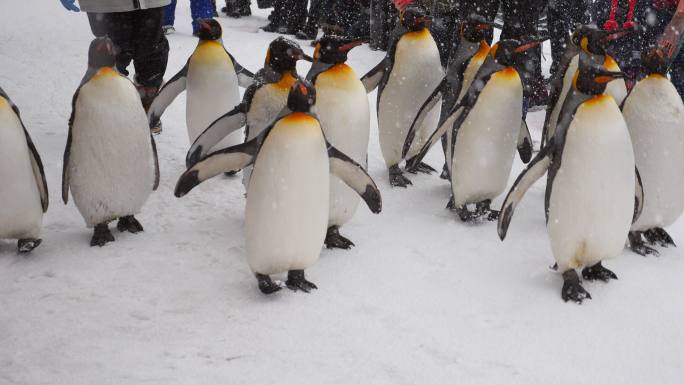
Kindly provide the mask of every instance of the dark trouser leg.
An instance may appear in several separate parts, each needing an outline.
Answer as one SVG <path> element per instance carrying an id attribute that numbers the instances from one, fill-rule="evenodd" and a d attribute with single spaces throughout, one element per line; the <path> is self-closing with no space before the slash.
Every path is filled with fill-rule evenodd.
<path id="1" fill-rule="evenodd" d="M 177 1 L 178 0 L 172 0 L 170 4 L 164 7 L 164 16 L 163 25 L 166 26 L 173 26 L 175 21 L 175 12 Z"/>
<path id="2" fill-rule="evenodd" d="M 457 36 L 457 25 L 455 12 L 447 13 L 441 15 L 434 15 L 433 23 L 430 28 L 433 35 L 437 43 L 440 55 L 442 66 L 446 68 L 451 52 L 456 44 Z"/>
<path id="3" fill-rule="evenodd" d="M 134 46 L 133 59 L 136 72 L 136 82 L 142 86 L 158 88 L 162 83 L 168 60 L 169 47 L 168 42 L 161 29 L 162 8 L 153 8 L 144 10 L 135 11 L 134 19 L 135 29 L 131 44 Z"/>
<path id="4" fill-rule="evenodd" d="M 116 60 L 116 65 L 119 72 L 126 76 L 129 74 L 127 68 L 133 58 L 135 47 L 133 40 L 135 36 L 134 14 L 141 11 L 133 11 L 129 12 L 105 13 L 88 13 L 88 17 L 93 34 L 98 37 L 107 35 L 119 49 Z M 162 13 L 164 8 L 159 8 Z"/>
<path id="5" fill-rule="evenodd" d="M 213 17 L 213 13 L 214 9 L 211 0 L 190 0 L 192 23 L 193 32 L 196 33 L 199 29 L 198 20 L 203 19 L 208 19 Z"/>

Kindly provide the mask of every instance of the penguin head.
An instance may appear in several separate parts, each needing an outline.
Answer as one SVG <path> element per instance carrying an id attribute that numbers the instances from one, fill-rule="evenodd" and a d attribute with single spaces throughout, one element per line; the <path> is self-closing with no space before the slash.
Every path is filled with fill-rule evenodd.
<path id="1" fill-rule="evenodd" d="M 649 49 L 644 51 L 641 56 L 642 66 L 646 74 L 658 74 L 666 77 L 666 74 L 669 69 L 668 61 L 664 51 L 659 47 L 653 47 Z"/>
<path id="2" fill-rule="evenodd" d="M 198 19 L 199 30 L 199 34 L 198 36 L 201 41 L 214 40 L 221 39 L 222 35 L 222 28 L 218 21 L 214 19 Z"/>
<path id="3" fill-rule="evenodd" d="M 316 97 L 315 87 L 308 80 L 299 79 L 293 85 L 290 90 L 288 97 L 287 105 L 290 110 L 294 112 L 309 112 L 311 108 L 315 103 Z"/>
<path id="4" fill-rule="evenodd" d="M 431 16 L 428 16 L 424 8 L 420 6 L 414 5 L 410 5 L 403 10 L 400 14 L 400 22 L 407 30 L 412 31 L 419 31 L 423 29 L 428 27 L 432 20 Z"/>
<path id="5" fill-rule="evenodd" d="M 593 64 L 589 65 L 585 65 L 580 61 L 580 65 L 573 78 L 573 88 L 582 93 L 590 95 L 599 95 L 604 93 L 607 85 L 611 81 L 616 79 L 625 77 L 624 73 L 620 72 L 610 71 L 601 65 L 597 65 Z"/>
<path id="6" fill-rule="evenodd" d="M 364 42 L 361 41 L 335 35 L 324 35 L 316 44 L 316 48 L 314 54 L 314 60 L 317 61 L 328 64 L 340 64 L 346 62 L 348 52 L 355 47 L 360 45 Z"/>
<path id="7" fill-rule="evenodd" d="M 536 40 L 524 43 L 522 43 L 514 39 L 506 39 L 498 41 L 491 49 L 490 52 L 491 57 L 499 64 L 505 66 L 513 66 L 516 55 L 524 53 L 524 52 L 541 44 L 541 40 Z"/>
<path id="8" fill-rule="evenodd" d="M 105 36 L 106 37 L 99 37 L 92 40 L 89 47 L 88 60 L 88 65 L 90 68 L 113 67 L 116 62 L 117 49 L 112 41 L 109 37 Z"/>
<path id="9" fill-rule="evenodd" d="M 305 54 L 300 46 L 295 42 L 289 39 L 282 37 L 278 37 L 270 43 L 266 56 L 265 65 L 270 67 L 277 72 L 281 73 L 293 70 L 296 66 L 298 60 L 314 61 L 311 57 Z"/>
<path id="10" fill-rule="evenodd" d="M 475 13 L 472 13 L 468 18 L 466 22 L 461 25 L 460 36 L 464 39 L 470 42 L 477 43 L 485 39 L 485 35 L 487 31 L 491 30 L 493 24 L 487 20 L 482 16 Z"/>
<path id="11" fill-rule="evenodd" d="M 588 24 L 586 25 L 581 25 L 573 32 L 571 40 L 577 46 L 584 52 L 597 55 L 605 55 L 607 46 L 613 41 L 617 40 L 629 34 L 637 31 L 638 27 L 609 31 L 600 29 L 594 24 Z"/>

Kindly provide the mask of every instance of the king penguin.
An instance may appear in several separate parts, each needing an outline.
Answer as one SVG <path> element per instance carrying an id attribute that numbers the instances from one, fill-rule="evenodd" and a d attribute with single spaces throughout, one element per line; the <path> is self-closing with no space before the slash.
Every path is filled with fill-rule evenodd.
<path id="1" fill-rule="evenodd" d="M 282 110 L 286 107 L 289 91 L 299 76 L 296 70 L 298 60 L 314 61 L 312 57 L 307 56 L 297 43 L 283 37 L 278 37 L 270 43 L 266 55 L 264 66 L 255 76 L 255 82 L 247 88 L 241 103 L 214 121 L 195 141 L 190 148 L 186 157 L 186 164 L 189 168 L 205 156 L 224 138 L 245 127 L 246 141 L 252 140 L 271 124 Z M 246 188 L 251 170 L 251 166 L 244 170 L 243 181 Z"/>
<path id="2" fill-rule="evenodd" d="M 47 185 L 41 159 L 37 150 L 20 116 L 19 110 L 2 88 L 0 88 L 0 177 L 3 181 L 0 191 L 0 197 L 3 207 L 0 211 L 0 239 L 18 239 L 17 249 L 21 253 L 28 253 L 41 244 L 42 240 L 40 239 L 43 214 L 47 211 L 49 202 Z"/>
<path id="3" fill-rule="evenodd" d="M 108 222 L 118 219 L 117 230 L 136 233 L 144 229 L 133 215 L 138 214 L 151 193 L 159 185 L 159 170 L 155 144 L 148 127 L 148 121 L 137 91 L 132 82 L 116 70 L 114 45 L 108 37 L 94 39 L 90 45 L 88 57 L 88 69 L 79 87 L 74 94 L 67 141 L 64 156 L 62 187 L 62 198 L 66 205 L 71 190 L 75 202 L 88 227 L 94 227 L 94 234 L 91 240 L 91 246 L 101 246 L 115 240 L 108 227 Z"/>
<path id="4" fill-rule="evenodd" d="M 437 45 L 428 28 L 431 19 L 427 16 L 423 8 L 413 5 L 404 9 L 400 15 L 400 27 L 396 33 L 399 37 L 392 41 L 385 58 L 361 79 L 368 93 L 378 87 L 377 103 L 378 127 L 381 151 L 389 171 L 389 179 L 392 186 L 406 187 L 412 182 L 404 176 L 398 164 L 403 160 L 402 149 L 410 126 L 422 103 L 440 83 L 444 77 L 444 73 Z M 425 140 L 435 128 L 439 120 L 440 108 L 437 104 L 428 114 L 419 130 L 416 131 L 416 141 L 407 154 L 409 158 L 417 154 Z M 421 162 L 415 162 L 413 170 L 429 173 L 436 170 Z"/>
<path id="5" fill-rule="evenodd" d="M 166 109 L 181 92 L 187 89 L 186 108 L 186 121 L 190 143 L 193 143 L 204 130 L 227 110 L 238 104 L 240 100 L 238 85 L 247 88 L 252 84 L 254 75 L 239 64 L 231 54 L 223 47 L 221 25 L 214 19 L 199 20 L 199 43 L 184 67 L 163 86 L 148 110 L 148 115 L 151 127 L 157 124 L 159 119 Z M 224 147 L 240 143 L 244 140 L 242 132 L 235 132 L 223 140 L 218 147 Z"/>
<path id="6" fill-rule="evenodd" d="M 516 180 L 503 203 L 498 224 L 498 234 L 503 241 L 517 205 L 531 185 L 548 171 L 545 201 L 546 224 L 553 254 L 564 280 L 561 294 L 562 300 L 580 303 L 591 295 L 582 287 L 576 268 L 584 266 L 582 274 L 584 279 L 605 281 L 618 278 L 613 272 L 602 266 L 601 261 L 619 255 L 623 249 L 631 223 L 640 213 L 643 203 L 643 192 L 635 165 L 631 139 L 624 119 L 613 97 L 605 93 L 606 83 L 623 74 L 606 70 L 602 65 L 581 62 L 559 118 L 556 133 Z"/>
<path id="7" fill-rule="evenodd" d="M 578 27 L 570 37 L 560 62 L 558 70 L 550 82 L 550 96 L 546 111 L 542 137 L 541 146 L 545 145 L 554 133 L 560 112 L 562 108 L 566 97 L 572 86 L 573 77 L 577 70 L 580 56 L 586 56 L 593 64 L 602 65 L 609 71 L 616 72 L 620 71 L 618 64 L 606 51 L 608 43 L 624 37 L 635 31 L 631 29 L 616 31 L 608 31 L 599 29 L 594 23 Z M 619 106 L 627 94 L 624 78 L 617 78 L 607 84 L 606 94 L 611 95 Z"/>
<path id="8" fill-rule="evenodd" d="M 294 291 L 301 290 L 307 292 L 318 287 L 305 278 L 305 270 L 317 261 L 325 238 L 329 212 L 330 176 L 334 174 L 360 195 L 374 214 L 380 212 L 382 203 L 379 190 L 362 166 L 327 142 L 318 120 L 311 112 L 311 106 L 315 104 L 315 89 L 308 81 L 296 81 L 288 97 L 287 110 L 270 126 L 255 138 L 243 144 L 215 152 L 188 169 L 179 179 L 175 191 L 176 197 L 182 197 L 202 181 L 225 172 L 241 169 L 250 164 L 254 165 L 248 188 L 245 221 L 246 246 L 248 263 L 257 278 L 259 289 L 266 295 L 282 289 L 280 285 L 273 281 L 269 275 L 288 271 L 286 286 Z"/>
<path id="9" fill-rule="evenodd" d="M 644 190 L 645 199 L 642 213 L 631 229 L 629 240 L 631 250 L 641 255 L 658 254 L 656 250 L 644 244 L 643 237 L 650 245 L 675 246 L 674 242 L 664 228 L 673 224 L 681 215 L 684 210 L 684 176 L 682 172 L 684 165 L 684 105 L 674 86 L 667 77 L 668 65 L 662 50 L 658 48 L 646 50 L 642 56 L 642 64 L 646 77 L 637 82 L 624 101 L 622 111 L 632 138 L 637 166 L 641 176 Z"/>
<path id="10" fill-rule="evenodd" d="M 451 172 L 452 198 L 447 207 L 455 210 L 461 219 L 468 222 L 484 218 L 495 221 L 498 212 L 490 209 L 491 200 L 503 193 L 506 187 L 519 137 L 520 123 L 515 124 L 511 122 L 522 122 L 523 91 L 521 79 L 517 71 L 513 66 L 515 56 L 539 44 L 539 41 L 522 44 L 516 40 L 502 40 L 491 48 L 488 59 L 482 65 L 467 92 L 453 108 L 447 118 L 433 134 L 416 157 L 415 161 L 422 159 L 431 147 L 446 133 L 451 130 L 451 139 L 447 150 L 451 158 Z M 412 146 L 411 141 L 414 137 L 415 127 L 419 126 L 419 121 L 415 121 L 412 125 L 403 148 L 404 153 Z M 468 208 L 468 204 L 475 204 L 475 212 Z"/>
<path id="11" fill-rule="evenodd" d="M 365 88 L 355 72 L 346 62 L 348 53 L 352 48 L 361 44 L 360 40 L 353 40 L 332 35 L 325 35 L 317 42 L 314 57 L 314 63 L 306 78 L 313 83 L 316 90 L 316 101 L 315 110 L 326 138 L 332 144 L 367 169 L 368 148 L 370 127 L 370 115 L 368 99 Z M 336 176 L 331 176 L 329 221 L 325 242 L 326 247 L 348 249 L 355 244 L 339 233 L 339 228 L 350 220 L 357 208 L 359 201 L 359 195 Z"/>

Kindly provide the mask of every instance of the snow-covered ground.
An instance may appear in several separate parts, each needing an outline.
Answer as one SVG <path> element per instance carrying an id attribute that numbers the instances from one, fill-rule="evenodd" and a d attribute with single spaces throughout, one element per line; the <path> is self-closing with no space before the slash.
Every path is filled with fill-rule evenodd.
<path id="1" fill-rule="evenodd" d="M 355 218 L 343 230 L 358 246 L 350 251 L 322 251 L 321 260 L 306 273 L 320 288 L 309 295 L 285 290 L 269 298 L 260 293 L 246 263 L 243 236 L 244 197 L 240 178 L 210 180 L 181 200 L 172 196 L 173 186 L 183 169 L 187 145 L 183 95 L 164 114 L 164 133 L 157 137 L 163 182 L 139 217 L 146 230 L 142 235 L 114 234 L 118 241 L 103 248 L 88 247 L 90 233 L 72 202 L 64 207 L 59 194 L 63 152 L 72 95 L 85 71 L 87 49 L 91 36 L 85 15 L 66 12 L 56 0 L 36 0 L 4 4 L 0 19 L 0 84 L 16 102 L 44 160 L 52 204 L 44 222 L 44 243 L 29 256 L 16 255 L 14 242 L 0 242 L 0 385 L 185 384 L 407 384 L 681 384 L 684 373 L 684 283 L 684 250 L 664 249 L 660 258 L 644 258 L 626 251 L 606 264 L 621 277 L 617 282 L 585 284 L 594 298 L 579 306 L 560 300 L 561 277 L 549 268 L 553 264 L 543 216 L 543 180 L 532 188 L 518 209 L 506 242 L 499 242 L 494 224 L 465 225 L 445 209 L 450 187 L 436 176 L 410 176 L 415 185 L 407 189 L 390 189 L 373 122 L 369 158 L 370 172 L 382 190 L 385 210 L 377 217 L 361 205 Z M 276 36 L 256 30 L 266 22 L 266 13 L 258 10 L 257 15 L 237 21 L 223 18 L 225 45 L 243 65 L 255 71 L 262 65 L 267 43 Z M 188 2 L 178 3 L 176 33 L 169 37 L 171 51 L 167 79 L 180 69 L 197 42 L 190 34 Z M 360 76 L 383 57 L 364 46 L 351 52 L 350 63 Z M 532 113 L 528 120 L 538 140 L 543 113 Z M 676 242 L 684 243 L 684 221 L 669 229 Z M 435 168 L 442 167 L 438 150 L 427 159 Z M 523 166 L 517 160 L 512 180 Z M 370 97 L 374 112 L 375 92 Z"/>

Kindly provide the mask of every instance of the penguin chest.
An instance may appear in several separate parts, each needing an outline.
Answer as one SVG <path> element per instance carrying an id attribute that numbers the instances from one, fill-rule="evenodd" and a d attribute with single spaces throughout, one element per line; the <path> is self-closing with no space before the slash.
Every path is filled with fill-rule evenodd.
<path id="1" fill-rule="evenodd" d="M 0 178 L 3 182 L 0 186 L 0 203 L 3 207 L 0 211 L 0 238 L 14 239 L 25 238 L 38 238 L 42 221 L 42 211 L 40 197 L 31 165 L 30 155 L 25 135 L 20 122 L 8 101 L 0 96 Z"/>
<path id="2" fill-rule="evenodd" d="M 614 79 L 608 83 L 606 87 L 605 94 L 612 96 L 618 106 L 620 106 L 626 97 L 627 93 L 626 85 L 624 79 Z M 615 72 L 621 72 L 620 68 L 616 61 L 609 55 L 606 55 L 603 65 L 607 70 Z"/>
<path id="3" fill-rule="evenodd" d="M 642 214 L 632 226 L 633 230 L 641 231 L 657 227 L 665 227 L 671 225 L 684 212 L 684 176 L 681 171 L 684 167 L 684 105 L 671 82 L 664 77 L 652 75 L 637 83 L 623 107 L 623 114 L 628 126 L 634 147 L 636 164 L 641 176 L 645 198 Z"/>
<path id="4" fill-rule="evenodd" d="M 225 113 L 229 111 L 240 102 L 240 98 L 238 86 L 238 79 L 231 59 L 220 44 L 215 45 L 195 52 L 189 62 L 187 78 L 187 96 L 186 101 L 187 105 L 186 118 L 190 142 L 194 141 L 212 122 Z M 242 139 L 241 130 L 233 133 L 216 147 L 219 148 L 240 143 Z"/>
<path id="5" fill-rule="evenodd" d="M 367 168 L 367 152 L 369 139 L 370 115 L 368 100 L 365 89 L 353 70 L 346 65 L 342 64 L 331 68 L 317 77 L 315 86 L 317 99 L 315 109 L 326 137 L 331 144 L 363 166 Z M 330 181 L 330 211 L 329 224 L 338 226 L 347 222 L 355 212 L 359 202 L 359 195 L 333 174 Z"/>
<path id="6" fill-rule="evenodd" d="M 287 104 L 287 100 L 289 88 L 279 86 L 276 82 L 276 84 L 268 84 L 263 86 L 256 91 L 251 101 L 250 107 L 247 116 L 248 135 L 247 139 L 250 140 L 259 135 L 265 128 L 269 126 Z"/>
<path id="7" fill-rule="evenodd" d="M 71 131 L 72 139 L 68 172 L 74 201 L 89 226 L 126 215 L 132 215 L 138 213 L 152 190 L 154 182 L 154 163 L 147 119 L 136 89 L 128 79 L 117 74 L 109 76 L 96 77 L 82 86 L 75 104 L 75 116 Z"/>
<path id="8" fill-rule="evenodd" d="M 562 88 L 556 102 L 551 111 L 550 119 L 548 117 L 547 128 L 547 137 L 550 139 L 553 135 L 555 131 L 560 113 L 566 97 L 572 86 L 572 80 L 574 75 L 577 70 L 579 61 L 579 55 L 576 55 L 570 62 L 568 67 L 564 75 L 563 80 Z"/>
<path id="9" fill-rule="evenodd" d="M 460 205 L 479 202 L 488 199 L 493 199 L 502 193 L 506 186 L 512 165 L 522 116 L 522 86 L 517 72 L 510 68 L 495 73 L 484 87 L 470 112 L 458 129 L 452 159 L 452 187 L 456 204 Z"/>
<path id="10" fill-rule="evenodd" d="M 474 55 L 468 64 L 463 74 L 463 79 L 460 93 L 457 100 L 460 100 L 466 93 L 471 84 L 475 77 L 478 71 L 484 62 L 486 55 L 480 55 L 478 51 L 478 54 Z"/>
<path id="11" fill-rule="evenodd" d="M 270 132 L 260 150 L 249 182 L 245 221 L 246 245 L 250 268 L 256 273 L 271 274 L 297 269 L 304 269 L 312 265 L 318 258 L 327 228 L 329 201 L 329 163 L 325 141 L 318 121 L 309 115 L 293 113 L 277 122 Z"/>
<path id="12" fill-rule="evenodd" d="M 604 259 L 619 255 L 623 248 L 630 226 L 634 210 L 635 183 L 633 150 L 626 124 L 612 97 L 603 94 L 582 104 L 577 110 L 574 118 L 568 129 L 558 169 L 554 177 L 547 183 L 548 211 L 547 227 L 554 256 L 562 270 L 592 265 Z"/>
<path id="13" fill-rule="evenodd" d="M 378 124 L 381 148 L 383 156 L 388 165 L 393 165 L 401 162 L 401 152 L 409 129 L 423 103 L 441 81 L 444 76 L 436 43 L 427 30 L 405 34 L 397 44 L 393 66 L 386 83 L 379 97 L 378 104 Z M 413 155 L 418 151 L 414 150 L 435 130 L 439 117 L 440 105 L 436 105 L 416 133 L 416 141 L 409 154 Z"/>

